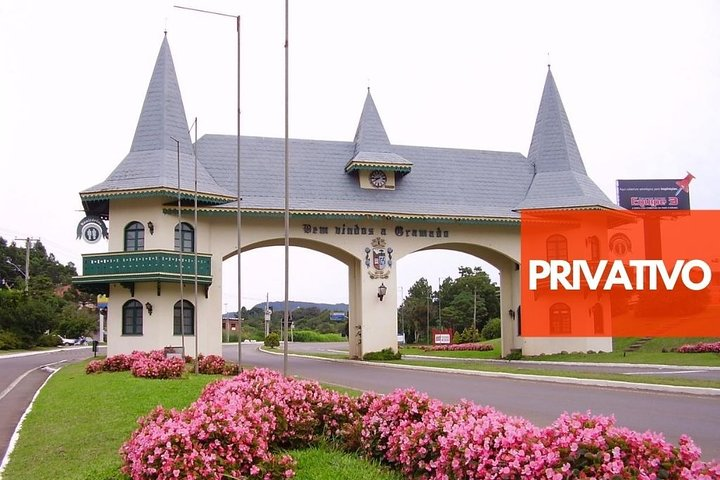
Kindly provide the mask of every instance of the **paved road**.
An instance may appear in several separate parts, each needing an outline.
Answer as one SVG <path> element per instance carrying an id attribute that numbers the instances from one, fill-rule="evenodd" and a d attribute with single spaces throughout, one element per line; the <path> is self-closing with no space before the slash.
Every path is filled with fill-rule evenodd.
<path id="1" fill-rule="evenodd" d="M 612 363 L 602 364 L 584 364 L 576 362 L 526 361 L 484 360 L 463 359 L 459 360 L 475 364 L 479 362 L 512 366 L 518 368 L 554 370 L 601 373 L 610 373 L 626 375 L 631 382 L 634 376 L 662 376 L 666 378 L 679 378 L 720 381 L 720 367 L 655 366 L 649 365 L 616 364 Z M 315 353 L 329 353 L 348 352 L 347 342 L 329 343 L 298 343 L 291 344 L 289 351 Z M 424 357 L 423 360 L 436 361 L 440 362 L 447 361 L 447 358 L 435 357 Z M 403 358 L 413 358 L 413 356 L 406 356 Z"/>
<path id="2" fill-rule="evenodd" d="M 45 381 L 51 372 L 51 368 L 55 368 L 65 363 L 77 361 L 93 355 L 90 347 L 65 347 L 61 349 L 30 355 L 17 356 L 11 355 L 0 355 L 0 461 L 4 457 L 11 437 L 18 422 L 38 389 Z"/>
<path id="3" fill-rule="evenodd" d="M 619 425 L 639 431 L 651 430 L 664 433 L 667 439 L 676 443 L 681 434 L 689 434 L 703 450 L 703 459 L 720 458 L 720 398 L 716 397 L 630 390 L 552 383 L 538 381 L 409 370 L 402 370 L 375 364 L 346 363 L 291 357 L 288 362 L 290 374 L 334 384 L 386 393 L 398 388 L 414 388 L 446 402 L 456 402 L 463 398 L 485 405 L 490 405 L 508 414 L 522 416 L 541 426 L 548 425 L 564 411 L 591 411 L 595 414 L 613 414 Z M 282 357 L 259 352 L 257 345 L 245 344 L 243 350 L 243 363 L 282 371 Z M 237 360 L 237 345 L 225 345 L 223 355 L 228 359 Z"/>

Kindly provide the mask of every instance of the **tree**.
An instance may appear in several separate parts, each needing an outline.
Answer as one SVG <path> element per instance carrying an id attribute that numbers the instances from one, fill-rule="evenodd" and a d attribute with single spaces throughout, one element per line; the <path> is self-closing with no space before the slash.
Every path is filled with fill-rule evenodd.
<path id="1" fill-rule="evenodd" d="M 406 341 L 410 343 L 423 341 L 427 342 L 427 324 L 434 316 L 434 306 L 431 302 L 433 291 L 426 278 L 421 278 L 411 286 L 400 308 L 403 310 Z"/>
<path id="2" fill-rule="evenodd" d="M 447 326 L 461 332 L 470 327 L 481 330 L 490 318 L 499 317 L 500 309 L 498 292 L 499 288 L 481 267 L 458 267 L 459 278 L 454 279 L 447 277 L 440 283 L 438 291 L 434 291 L 426 279 L 422 278 L 411 287 L 401 307 L 404 314 L 406 339 L 410 339 L 427 341 L 427 327 L 428 319 L 431 327 Z"/>

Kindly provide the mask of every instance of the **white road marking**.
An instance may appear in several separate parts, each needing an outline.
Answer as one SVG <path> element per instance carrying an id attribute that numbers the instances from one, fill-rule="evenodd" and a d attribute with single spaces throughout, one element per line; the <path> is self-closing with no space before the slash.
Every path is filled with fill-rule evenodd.
<path id="1" fill-rule="evenodd" d="M 624 372 L 623 375 L 662 375 L 666 374 L 670 375 L 677 374 L 702 373 L 707 372 L 707 370 L 687 370 L 683 371 L 682 370 L 678 371 L 661 371 L 639 372 Z"/>

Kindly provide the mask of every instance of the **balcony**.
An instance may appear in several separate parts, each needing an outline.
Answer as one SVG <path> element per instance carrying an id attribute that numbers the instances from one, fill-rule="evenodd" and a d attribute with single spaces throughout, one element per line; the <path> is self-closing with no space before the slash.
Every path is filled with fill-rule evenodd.
<path id="1" fill-rule="evenodd" d="M 195 279 L 195 254 L 163 250 L 148 250 L 144 251 L 117 252 L 83 255 L 83 275 L 73 277 L 73 283 L 83 290 L 106 290 L 109 283 L 133 284 L 137 282 L 166 282 L 179 283 L 182 277 L 182 283 L 193 283 Z M 211 266 L 212 255 L 197 253 L 197 278 L 198 284 L 208 286 L 212 283 Z"/>

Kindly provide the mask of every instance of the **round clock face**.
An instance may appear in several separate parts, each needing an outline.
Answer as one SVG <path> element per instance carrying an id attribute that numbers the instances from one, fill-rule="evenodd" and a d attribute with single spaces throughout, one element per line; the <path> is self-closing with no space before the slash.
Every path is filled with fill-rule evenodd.
<path id="1" fill-rule="evenodd" d="M 374 187 L 379 188 L 384 187 L 387 181 L 387 177 L 384 171 L 379 170 L 375 170 L 370 173 L 369 178 L 370 182 Z"/>

